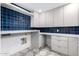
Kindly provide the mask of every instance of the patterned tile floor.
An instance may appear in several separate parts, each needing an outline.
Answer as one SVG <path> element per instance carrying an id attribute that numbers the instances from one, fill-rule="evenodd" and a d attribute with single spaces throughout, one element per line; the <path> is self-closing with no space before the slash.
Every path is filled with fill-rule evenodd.
<path id="1" fill-rule="evenodd" d="M 60 56 L 60 55 L 56 53 L 51 51 L 47 48 L 45 48 L 41 50 L 36 56 Z"/>
<path id="2" fill-rule="evenodd" d="M 32 51 L 29 51 L 28 53 L 26 52 L 29 50 L 25 49 L 24 50 L 17 53 L 12 56 L 62 56 L 54 52 L 49 50 L 48 48 L 45 48 L 43 49 L 39 52 L 36 54 Z"/>

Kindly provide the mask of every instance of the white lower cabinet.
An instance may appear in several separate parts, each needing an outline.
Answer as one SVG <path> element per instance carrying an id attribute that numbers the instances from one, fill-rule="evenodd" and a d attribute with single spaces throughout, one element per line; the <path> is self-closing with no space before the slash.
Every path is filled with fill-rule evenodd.
<path id="1" fill-rule="evenodd" d="M 51 50 L 54 50 L 55 51 L 66 55 L 75 56 L 79 55 L 79 39 L 76 37 L 70 37 L 58 36 L 52 36 L 51 43 Z"/>
<path id="2" fill-rule="evenodd" d="M 78 39 L 78 57 L 79 55 L 79 37 Z"/>
<path id="3" fill-rule="evenodd" d="M 68 46 L 68 51 L 69 55 L 73 56 L 77 56 L 78 54 L 77 45 L 77 41 L 78 41 L 76 37 L 69 37 L 68 40 L 69 40 L 68 43 L 69 41 Z"/>
<path id="4" fill-rule="evenodd" d="M 39 46 L 41 48 L 45 47 L 44 46 L 44 42 L 45 44 L 44 39 L 45 39 L 43 35 L 40 35 Z"/>
<path id="5" fill-rule="evenodd" d="M 49 35 L 47 36 L 46 37 L 46 44 L 50 49 L 51 47 L 51 36 Z"/>
<path id="6" fill-rule="evenodd" d="M 51 49 L 60 53 L 67 55 L 68 53 L 67 45 L 68 41 L 69 40 L 65 37 L 59 36 L 52 36 L 51 45 Z"/>
<path id="7" fill-rule="evenodd" d="M 2 44 L 2 50 L 3 54 L 1 55 L 7 55 L 12 54 L 24 48 L 22 47 L 26 47 L 25 48 L 31 47 L 31 34 L 23 35 L 25 34 L 19 35 L 21 34 L 16 34 L 14 35 L 4 36 L 3 38 L 3 35 L 1 39 L 3 40 L 1 40 Z"/>

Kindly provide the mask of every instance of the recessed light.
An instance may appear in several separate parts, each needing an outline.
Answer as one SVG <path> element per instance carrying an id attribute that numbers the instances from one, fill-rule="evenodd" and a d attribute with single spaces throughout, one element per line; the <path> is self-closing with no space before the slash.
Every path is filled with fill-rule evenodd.
<path id="1" fill-rule="evenodd" d="M 43 10 L 38 10 L 39 13 L 43 12 L 41 11 Z"/>

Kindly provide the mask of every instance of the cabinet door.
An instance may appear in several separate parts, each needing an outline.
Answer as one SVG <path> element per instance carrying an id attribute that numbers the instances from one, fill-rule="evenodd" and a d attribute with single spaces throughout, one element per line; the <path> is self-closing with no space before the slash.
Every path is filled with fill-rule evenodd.
<path id="1" fill-rule="evenodd" d="M 78 5 L 78 26 L 79 24 L 79 3 Z"/>
<path id="2" fill-rule="evenodd" d="M 46 11 L 45 13 L 45 17 L 46 27 L 52 27 L 53 25 L 53 11 Z"/>
<path id="3" fill-rule="evenodd" d="M 67 47 L 68 41 L 69 40 L 65 37 L 57 36 L 52 36 L 52 40 L 50 41 L 52 41 L 51 45 L 51 49 L 60 53 L 65 54 L 67 55 L 68 53 L 68 48 L 67 50 L 68 45 Z"/>
<path id="4" fill-rule="evenodd" d="M 78 39 L 78 57 L 79 55 L 79 37 Z"/>
<path id="5" fill-rule="evenodd" d="M 46 38 L 42 35 L 40 35 L 39 44 L 39 48 L 43 48 L 45 43 L 44 39 Z"/>
<path id="6" fill-rule="evenodd" d="M 26 37 L 27 35 L 26 39 L 27 37 L 27 46 L 31 48 L 31 41 L 32 37 L 31 39 L 31 34 L 27 34 Z"/>
<path id="7" fill-rule="evenodd" d="M 52 44 L 58 45 L 62 47 L 68 48 L 67 47 L 67 45 L 68 41 L 66 37 L 59 36 L 55 36 L 57 37 L 53 40 L 55 42 Z"/>
<path id="8" fill-rule="evenodd" d="M 50 27 L 54 26 L 54 21 L 53 17 L 53 13 L 52 9 L 49 13 L 50 17 L 49 27 L 50 25 Z M 49 20 L 49 19 L 48 18 L 48 20 Z"/>
<path id="9" fill-rule="evenodd" d="M 45 14 L 45 21 L 46 25 L 45 23 L 46 27 L 50 27 L 50 23 L 49 25 L 50 21 L 50 13 L 48 12 L 44 12 Z"/>
<path id="10" fill-rule="evenodd" d="M 65 6 L 64 7 L 64 26 L 77 26 L 78 24 L 78 4 L 69 4 Z"/>
<path id="11" fill-rule="evenodd" d="M 45 14 L 46 15 L 44 12 L 39 14 L 41 15 L 38 17 L 40 17 L 38 25 L 39 23 L 40 25 L 40 27 L 46 27 L 46 23 L 45 16 L 46 18 Z"/>
<path id="12" fill-rule="evenodd" d="M 54 41 L 56 38 L 56 36 L 52 36 L 51 41 L 51 50 L 55 50 Z"/>
<path id="13" fill-rule="evenodd" d="M 51 50 L 53 50 L 59 52 L 59 51 L 60 45 L 59 47 L 55 41 L 57 38 L 56 36 L 52 36 L 51 43 Z"/>
<path id="14" fill-rule="evenodd" d="M 30 26 L 35 27 L 39 27 L 39 23 L 40 25 L 39 20 L 40 20 L 39 17 L 39 13 L 35 12 L 34 11 L 34 16 L 33 16 L 31 21 L 32 23 L 31 22 L 32 25 Z"/>
<path id="15" fill-rule="evenodd" d="M 63 26 L 63 18 L 64 8 L 56 8 L 54 11 L 54 26 Z"/>
<path id="16" fill-rule="evenodd" d="M 77 56 L 77 51 L 78 53 L 77 48 L 77 38 L 73 37 L 69 37 L 69 48 L 68 46 L 69 50 L 68 53 L 69 51 L 69 55 L 73 56 Z"/>
<path id="17" fill-rule="evenodd" d="M 51 47 L 51 36 L 49 35 L 47 36 L 46 37 L 46 44 L 50 49 Z"/>

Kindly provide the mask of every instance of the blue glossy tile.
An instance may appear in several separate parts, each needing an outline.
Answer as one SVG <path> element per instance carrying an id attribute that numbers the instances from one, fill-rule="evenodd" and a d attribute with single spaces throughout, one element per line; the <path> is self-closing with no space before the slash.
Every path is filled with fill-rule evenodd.
<path id="1" fill-rule="evenodd" d="M 31 17 L 27 15 L 25 15 L 23 14 L 12 10 L 4 7 L 1 7 L 1 30 L 25 30 L 30 29 L 30 24 L 31 20 L 30 22 L 31 18 Z"/>
<path id="2" fill-rule="evenodd" d="M 33 28 L 31 29 L 36 29 L 41 31 L 41 32 L 54 33 L 59 33 L 72 34 L 79 34 L 79 26 L 74 26 L 72 27 L 47 27 L 39 28 L 41 27 L 37 28 Z M 57 29 L 59 29 L 59 32 L 57 32 Z"/>

